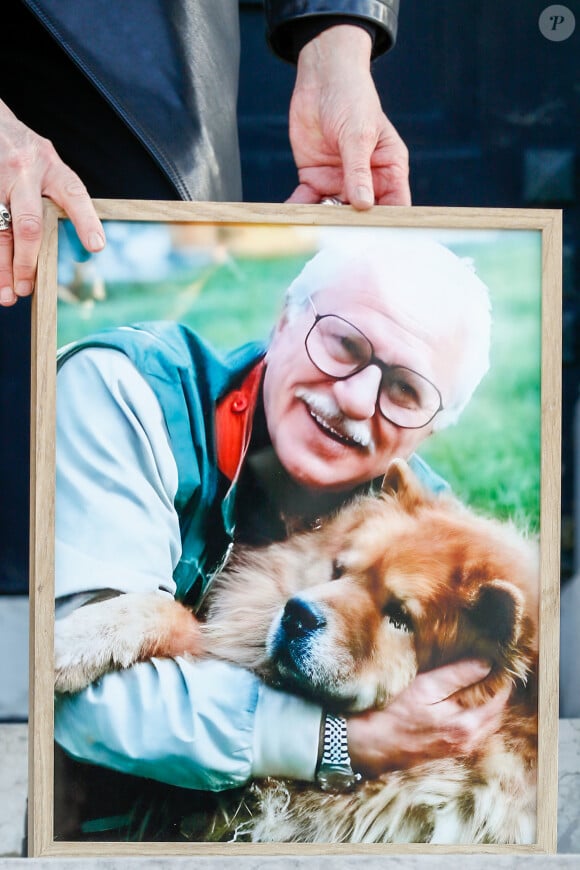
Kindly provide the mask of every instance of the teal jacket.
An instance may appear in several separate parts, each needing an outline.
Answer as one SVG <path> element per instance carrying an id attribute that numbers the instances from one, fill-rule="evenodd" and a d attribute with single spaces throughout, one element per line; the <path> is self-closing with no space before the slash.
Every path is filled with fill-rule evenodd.
<path id="1" fill-rule="evenodd" d="M 229 480 L 219 469 L 215 409 L 219 402 L 238 386 L 265 354 L 263 343 L 251 343 L 220 357 L 197 335 L 184 325 L 160 321 L 110 329 L 63 348 L 59 355 L 59 367 L 74 354 L 87 347 L 105 347 L 121 351 L 128 356 L 153 390 L 162 408 L 179 474 L 179 483 L 175 503 L 181 529 L 182 555 L 174 573 L 178 598 L 195 600 L 203 596 L 212 577 L 221 568 L 233 542 L 235 524 L 236 480 Z"/>

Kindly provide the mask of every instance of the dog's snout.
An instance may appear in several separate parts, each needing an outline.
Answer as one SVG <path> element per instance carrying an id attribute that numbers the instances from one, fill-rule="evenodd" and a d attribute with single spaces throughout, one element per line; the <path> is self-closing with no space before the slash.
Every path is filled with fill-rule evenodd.
<path id="1" fill-rule="evenodd" d="M 303 637 L 314 631 L 325 627 L 326 623 L 325 617 L 315 604 L 295 596 L 287 602 L 282 618 L 282 626 L 286 634 L 290 638 L 298 638 Z"/>

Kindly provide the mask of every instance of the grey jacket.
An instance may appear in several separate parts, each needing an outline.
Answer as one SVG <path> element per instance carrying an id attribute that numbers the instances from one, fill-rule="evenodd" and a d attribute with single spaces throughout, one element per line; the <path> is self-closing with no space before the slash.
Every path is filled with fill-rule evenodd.
<path id="1" fill-rule="evenodd" d="M 237 0 L 125 0 L 121 3 L 102 0 L 24 0 L 31 9 L 153 156 L 183 199 L 235 201 L 241 200 L 241 179 L 236 116 L 239 56 L 239 20 Z M 290 30 L 298 22 L 317 17 L 344 15 L 368 21 L 376 28 L 375 54 L 388 49 L 395 41 L 399 0 L 265 0 L 267 38 L 273 50 L 286 60 L 292 60 Z"/>

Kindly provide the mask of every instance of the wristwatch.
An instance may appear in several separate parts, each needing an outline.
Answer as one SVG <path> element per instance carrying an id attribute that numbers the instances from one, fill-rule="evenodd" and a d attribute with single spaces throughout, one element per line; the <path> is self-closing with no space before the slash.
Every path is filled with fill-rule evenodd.
<path id="1" fill-rule="evenodd" d="M 347 723 L 344 717 L 332 714 L 327 712 L 324 718 L 323 732 L 321 736 L 322 742 L 322 751 L 316 774 L 316 781 L 322 790 L 343 792 L 351 790 L 361 779 L 361 775 L 353 772 L 348 750 Z"/>

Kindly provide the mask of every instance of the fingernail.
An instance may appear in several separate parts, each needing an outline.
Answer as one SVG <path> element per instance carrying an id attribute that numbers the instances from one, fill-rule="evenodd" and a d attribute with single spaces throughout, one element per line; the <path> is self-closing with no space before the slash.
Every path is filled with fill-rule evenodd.
<path id="1" fill-rule="evenodd" d="M 95 232 L 90 234 L 89 239 L 89 244 L 90 250 L 94 251 L 101 250 L 105 245 L 105 241 L 104 237 L 100 234 Z"/>
<path id="2" fill-rule="evenodd" d="M 18 282 L 15 288 L 15 292 L 17 296 L 27 296 L 31 294 L 33 290 L 33 285 L 31 281 L 27 280 L 23 280 Z"/>
<path id="3" fill-rule="evenodd" d="M 10 304 L 14 302 L 14 296 L 12 288 L 7 286 L 0 289 L 0 302 L 3 304 Z"/>
<path id="4" fill-rule="evenodd" d="M 368 187 L 360 186 L 356 188 L 355 194 L 356 192 L 357 201 L 370 205 L 374 205 L 374 196 L 373 192 Z"/>

